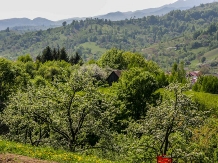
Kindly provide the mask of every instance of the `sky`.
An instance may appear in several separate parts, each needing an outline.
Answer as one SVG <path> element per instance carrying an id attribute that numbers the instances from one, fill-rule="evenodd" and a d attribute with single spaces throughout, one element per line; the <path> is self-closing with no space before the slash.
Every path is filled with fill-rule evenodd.
<path id="1" fill-rule="evenodd" d="M 111 12 L 121 11 L 121 12 L 141 10 L 142 9 L 158 7 L 175 2 L 177 0 L 1 0 L 0 11 L 0 20 L 4 19 L 13 18 L 28 18 L 33 19 L 37 17 L 41 17 L 49 19 L 54 21 L 68 18 L 79 17 L 91 17 L 104 14 Z"/>

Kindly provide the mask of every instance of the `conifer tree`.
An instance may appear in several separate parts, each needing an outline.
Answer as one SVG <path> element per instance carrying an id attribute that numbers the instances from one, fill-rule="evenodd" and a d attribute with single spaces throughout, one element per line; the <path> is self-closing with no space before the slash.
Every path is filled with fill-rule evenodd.
<path id="1" fill-rule="evenodd" d="M 60 52 L 59 59 L 59 60 L 63 60 L 67 62 L 69 61 L 68 54 L 67 56 L 66 49 L 63 47 Z"/>
<path id="2" fill-rule="evenodd" d="M 53 60 L 52 51 L 50 47 L 48 45 L 43 51 L 42 57 L 41 60 L 43 63 L 47 61 L 49 61 Z"/>

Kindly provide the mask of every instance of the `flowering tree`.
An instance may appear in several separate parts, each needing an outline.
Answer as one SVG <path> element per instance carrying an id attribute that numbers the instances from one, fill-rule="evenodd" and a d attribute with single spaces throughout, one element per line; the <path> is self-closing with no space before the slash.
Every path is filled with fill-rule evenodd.
<path id="1" fill-rule="evenodd" d="M 81 73 L 77 70 L 75 70 L 69 79 L 60 80 L 56 79 L 51 85 L 41 86 L 29 86 L 26 92 L 19 92 L 13 96 L 12 96 L 8 105 L 4 112 L 3 117 L 4 122 L 10 127 L 10 133 L 12 137 L 22 141 L 30 142 L 33 145 L 38 145 L 43 143 L 50 142 L 54 145 L 61 145 L 73 151 L 88 145 L 94 145 L 100 139 L 110 134 L 109 129 L 113 119 L 113 113 L 116 112 L 114 107 L 112 98 L 108 99 L 105 95 L 99 93 L 93 82 L 93 78 L 88 73 Z"/>
<path id="2" fill-rule="evenodd" d="M 176 156 L 192 156 L 196 155 L 194 148 L 191 144 L 191 139 L 194 134 L 194 128 L 199 127 L 203 123 L 204 119 L 203 115 L 197 108 L 195 103 L 193 103 L 192 99 L 183 93 L 188 89 L 188 85 L 182 86 L 179 84 L 170 84 L 166 89 L 164 93 L 163 100 L 160 105 L 153 107 L 152 105 L 147 112 L 146 118 L 138 122 L 133 124 L 128 129 L 132 131 L 141 135 L 150 137 L 150 142 L 152 142 L 148 147 L 156 150 L 153 150 L 158 153 L 166 155 L 167 154 L 172 154 L 172 153 Z"/>

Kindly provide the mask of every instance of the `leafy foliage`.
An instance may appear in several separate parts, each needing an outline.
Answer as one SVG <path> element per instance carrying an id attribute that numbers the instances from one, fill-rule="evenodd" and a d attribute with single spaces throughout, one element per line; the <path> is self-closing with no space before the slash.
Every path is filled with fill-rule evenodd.
<path id="1" fill-rule="evenodd" d="M 199 161 L 206 162 L 217 162 L 217 130 L 216 126 L 217 106 L 217 96 L 207 93 L 188 91 L 191 87 L 186 87 L 183 82 L 185 72 L 183 64 L 173 66 L 172 76 L 166 76 L 156 62 L 146 60 L 144 57 L 137 53 L 123 51 L 114 48 L 104 54 L 100 60 L 81 64 L 73 65 L 63 60 L 57 60 L 47 61 L 43 63 L 38 61 L 33 62 L 30 56 L 21 56 L 17 61 L 13 62 L 6 59 L 0 58 L 1 89 L 4 108 L 0 114 L 1 128 L 0 133 L 4 139 L 14 140 L 35 146 L 53 146 L 55 149 L 60 148 L 109 159 L 121 162 L 146 162 L 154 160 L 158 154 L 172 154 L 177 162 Z M 112 69 L 107 65 L 114 66 L 123 67 L 123 71 L 117 83 L 109 87 L 106 83 L 105 79 L 108 72 Z M 179 81 L 183 84 L 175 84 L 171 83 L 167 90 L 161 87 L 166 87 L 169 82 Z M 2 129 L 2 122 L 9 128 L 9 133 Z M 52 49 L 51 53 L 56 54 L 58 50 Z M 68 157 L 74 159 L 74 153 Z M 191 93 L 195 96 L 186 96 Z M 207 110 L 206 114 L 200 113 Z M 48 158 L 44 154 L 42 158 Z M 75 55 L 74 58 L 80 58 Z M 122 56 L 122 60 L 118 59 Z"/>
<path id="2" fill-rule="evenodd" d="M 37 145 L 46 143 L 50 143 L 54 146 L 59 146 L 68 147 L 69 150 L 74 151 L 80 148 L 84 148 L 88 145 L 95 145 L 99 140 L 109 133 L 109 125 L 113 117 L 112 113 L 116 112 L 113 104 L 113 100 L 107 100 L 106 97 L 97 92 L 92 79 L 87 73 L 80 73 L 76 69 L 70 77 L 60 81 L 57 79 L 53 82 L 51 86 L 45 85 L 47 86 L 41 87 L 29 86 L 25 92 L 20 91 L 16 94 L 12 96 L 9 104 L 3 114 L 3 122 L 10 127 L 11 138 L 24 142 L 29 142 L 33 145 Z"/>
<path id="3" fill-rule="evenodd" d="M 150 73 L 139 68 L 133 68 L 123 73 L 119 83 L 118 84 L 117 88 L 118 90 L 117 94 L 119 99 L 125 103 L 126 107 L 126 113 L 124 112 L 123 114 L 134 119 L 134 120 L 138 120 L 142 118 L 146 115 L 147 107 L 148 104 L 155 104 L 156 99 L 158 99 L 158 95 L 156 94 L 155 96 L 154 92 L 158 89 L 158 85 L 156 80 L 155 79 Z"/>
<path id="4" fill-rule="evenodd" d="M 194 152 L 191 140 L 193 133 L 193 129 L 203 123 L 203 115 L 189 97 L 183 94 L 183 91 L 187 90 L 188 86 L 181 86 L 177 84 L 170 84 L 167 90 L 172 92 L 173 98 L 167 91 L 164 97 L 163 102 L 159 105 L 155 107 L 151 107 L 147 112 L 147 116 L 137 124 L 133 123 L 130 128 L 131 131 L 135 133 L 149 135 L 151 136 L 151 141 L 153 141 L 152 148 L 154 148 L 157 153 L 167 155 L 174 155 L 174 157 L 180 157 L 183 155 L 184 158 L 188 156 L 189 157 L 198 157 Z"/>
<path id="5" fill-rule="evenodd" d="M 204 76 L 200 77 L 193 87 L 193 90 L 196 91 L 200 92 L 200 91 L 208 93 L 218 94 L 218 78 L 214 76 L 210 75 L 211 76 Z"/>

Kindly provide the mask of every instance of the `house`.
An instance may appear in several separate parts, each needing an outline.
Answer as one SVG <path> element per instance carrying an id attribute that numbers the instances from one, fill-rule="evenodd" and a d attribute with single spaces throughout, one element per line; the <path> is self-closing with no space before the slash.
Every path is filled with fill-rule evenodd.
<path id="1" fill-rule="evenodd" d="M 202 75 L 200 71 L 191 71 L 193 72 L 188 72 L 187 75 L 187 77 L 191 79 L 191 81 L 193 84 L 197 82 L 198 77 L 200 77 Z"/>
<path id="2" fill-rule="evenodd" d="M 111 72 L 111 73 L 106 80 L 110 86 L 111 86 L 113 82 L 117 82 L 119 79 L 121 75 L 121 72 L 123 71 L 119 70 L 115 70 Z"/>

